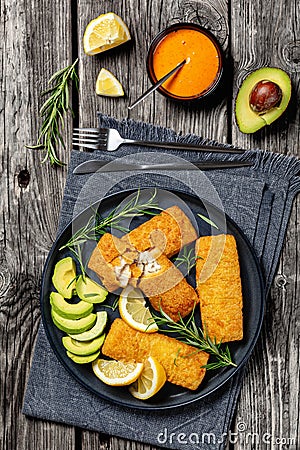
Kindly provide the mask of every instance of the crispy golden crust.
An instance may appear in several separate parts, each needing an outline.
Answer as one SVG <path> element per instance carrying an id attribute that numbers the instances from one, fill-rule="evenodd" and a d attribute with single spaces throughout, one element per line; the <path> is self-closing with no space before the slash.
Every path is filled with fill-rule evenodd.
<path id="1" fill-rule="evenodd" d="M 97 245 L 97 246 L 106 262 L 110 262 L 121 254 L 125 252 L 126 248 L 126 244 L 122 241 L 109 233 L 105 233 L 100 239 Z"/>
<path id="2" fill-rule="evenodd" d="M 116 290 L 120 287 L 120 284 L 116 277 L 114 270 L 114 266 L 106 261 L 103 256 L 100 250 L 97 246 L 94 250 L 89 261 L 88 266 L 93 271 L 98 275 L 101 280 L 103 284 L 110 293 Z M 116 259 L 112 261 L 116 261 Z"/>
<path id="3" fill-rule="evenodd" d="M 163 366 L 166 372 L 167 380 L 172 383 L 193 390 L 197 389 L 204 377 L 206 370 L 200 367 L 208 363 L 208 355 L 203 352 L 198 352 L 195 348 L 182 343 L 175 339 L 158 333 L 144 333 L 134 330 L 121 319 L 116 319 L 113 323 L 105 340 L 102 350 L 103 354 L 113 359 L 129 361 L 134 360 L 138 362 L 142 362 L 150 356 L 156 358 Z"/>
<path id="4" fill-rule="evenodd" d="M 160 265 L 160 270 L 157 272 L 142 276 L 139 285 L 139 287 L 148 298 L 154 309 L 158 311 L 162 308 L 162 309 L 172 320 L 177 321 L 182 317 L 187 316 L 193 309 L 198 300 L 198 296 L 192 286 L 190 286 L 182 274 L 170 260 L 166 256 L 162 255 L 155 261 Z"/>
<path id="5" fill-rule="evenodd" d="M 181 247 L 178 249 L 173 248 L 173 253 L 168 255 L 169 257 L 174 256 L 180 249 L 180 248 L 196 240 L 198 236 L 196 231 L 190 220 L 182 210 L 178 206 L 174 206 L 165 210 L 162 214 L 167 214 L 171 215 L 178 225 L 181 233 Z"/>
<path id="6" fill-rule="evenodd" d="M 139 251 L 142 252 L 152 247 L 158 247 L 168 258 L 178 253 L 183 246 L 194 241 L 197 237 L 196 232 L 190 220 L 179 207 L 174 206 L 167 209 L 130 232 L 121 239 L 130 243 Z"/>
<path id="7" fill-rule="evenodd" d="M 202 323 L 211 339 L 215 337 L 218 342 L 225 342 L 243 339 L 242 290 L 238 254 L 234 236 L 230 235 L 220 235 L 216 236 L 208 236 L 200 237 L 196 243 L 196 255 L 201 258 L 196 261 L 196 272 L 197 290 L 199 297 Z"/>
<path id="8" fill-rule="evenodd" d="M 116 237 L 109 233 L 105 233 L 100 239 L 97 245 L 101 252 L 104 259 L 108 262 L 110 262 L 117 257 L 121 255 L 127 260 L 131 263 L 137 258 L 137 253 L 136 249 L 129 244 L 129 242 Z"/>

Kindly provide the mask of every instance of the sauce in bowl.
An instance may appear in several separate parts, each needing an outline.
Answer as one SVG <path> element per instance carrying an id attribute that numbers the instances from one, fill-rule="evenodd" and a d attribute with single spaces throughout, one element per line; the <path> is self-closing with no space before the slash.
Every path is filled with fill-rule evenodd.
<path id="1" fill-rule="evenodd" d="M 166 95 L 181 100 L 189 100 L 202 97 L 214 90 L 221 76 L 222 70 L 222 56 L 220 48 L 214 37 L 208 31 L 197 25 L 193 24 L 176 24 L 159 33 L 153 41 L 149 50 L 147 62 L 148 73 L 151 80 L 154 83 L 161 78 L 179 63 L 185 59 L 187 63 L 164 83 L 159 90 Z"/>

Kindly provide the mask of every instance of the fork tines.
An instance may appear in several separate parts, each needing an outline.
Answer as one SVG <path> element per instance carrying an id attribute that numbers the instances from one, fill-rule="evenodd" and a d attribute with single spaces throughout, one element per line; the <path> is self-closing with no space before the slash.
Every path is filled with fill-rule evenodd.
<path id="1" fill-rule="evenodd" d="M 107 139 L 108 133 L 108 129 L 104 128 L 74 128 L 73 133 L 73 139 L 72 141 L 73 145 L 87 148 L 95 150 L 97 149 L 101 150 L 102 149 L 106 149 Z"/>

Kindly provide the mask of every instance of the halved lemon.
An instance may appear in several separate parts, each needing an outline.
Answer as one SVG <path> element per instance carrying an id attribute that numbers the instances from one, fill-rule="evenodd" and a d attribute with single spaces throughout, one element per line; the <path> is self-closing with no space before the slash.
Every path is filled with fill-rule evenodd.
<path id="1" fill-rule="evenodd" d="M 158 331 L 158 328 L 154 320 L 148 307 L 146 307 L 146 302 L 142 293 L 139 289 L 128 286 L 122 291 L 120 296 L 119 303 L 119 311 L 122 318 L 128 325 L 137 330 L 143 332 L 152 333 Z"/>
<path id="2" fill-rule="evenodd" d="M 143 400 L 148 399 L 153 396 L 162 388 L 166 381 L 166 373 L 162 365 L 153 357 L 149 357 L 144 364 L 144 368 L 140 376 L 129 388 L 130 393 L 136 398 Z"/>
<path id="3" fill-rule="evenodd" d="M 96 94 L 99 95 L 113 97 L 119 97 L 124 96 L 124 91 L 122 85 L 112 73 L 106 69 L 102 68 L 99 73 L 96 83 Z"/>
<path id="4" fill-rule="evenodd" d="M 99 358 L 92 363 L 92 367 L 95 374 L 101 381 L 108 385 L 115 386 L 123 386 L 128 385 L 132 383 L 137 380 L 141 373 L 144 367 L 143 363 L 130 362 L 126 362 L 113 360 L 107 360 Z"/>
<path id="5" fill-rule="evenodd" d="M 124 43 L 131 39 L 130 33 L 128 28 L 122 19 L 113 12 L 102 14 L 89 23 L 86 28 L 83 39 L 83 45 L 85 53 L 89 55 L 94 55 L 105 51 L 115 47 Z"/>

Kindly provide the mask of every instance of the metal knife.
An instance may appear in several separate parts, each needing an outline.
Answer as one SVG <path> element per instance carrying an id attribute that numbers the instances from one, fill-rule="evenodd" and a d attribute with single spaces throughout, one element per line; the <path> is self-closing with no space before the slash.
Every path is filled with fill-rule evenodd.
<path id="1" fill-rule="evenodd" d="M 242 167 L 248 167 L 253 165 L 253 162 L 231 161 L 195 162 L 191 164 L 183 165 L 179 163 L 166 163 L 148 164 L 134 163 L 112 162 L 97 160 L 90 160 L 80 164 L 73 170 L 73 174 L 77 175 L 82 174 L 94 173 L 101 169 L 105 172 L 115 172 L 132 171 L 141 170 L 139 171 L 150 170 L 203 170 L 226 169 Z"/>

